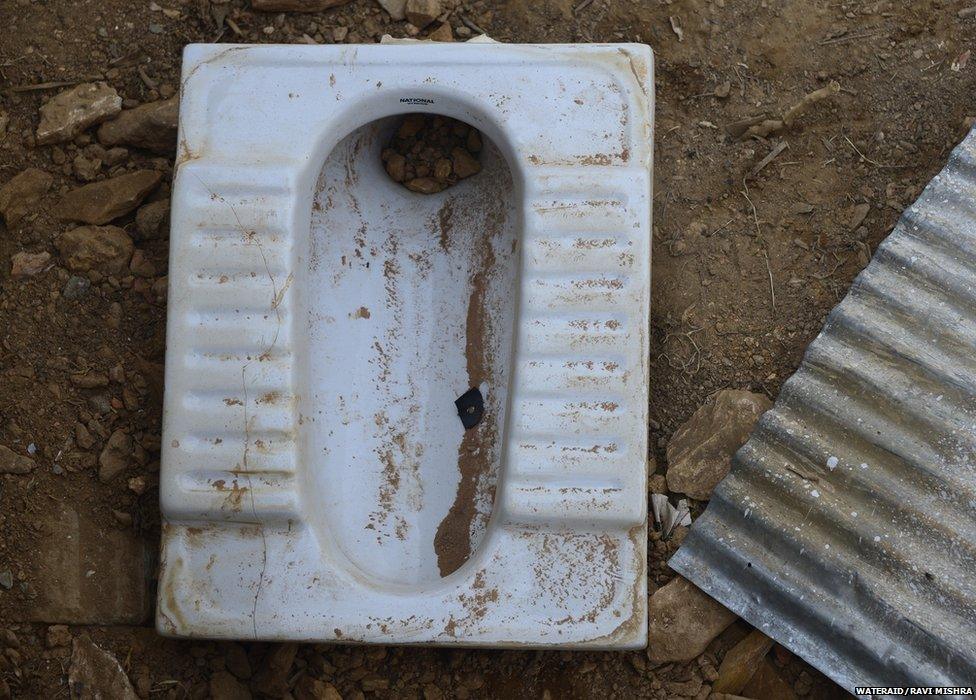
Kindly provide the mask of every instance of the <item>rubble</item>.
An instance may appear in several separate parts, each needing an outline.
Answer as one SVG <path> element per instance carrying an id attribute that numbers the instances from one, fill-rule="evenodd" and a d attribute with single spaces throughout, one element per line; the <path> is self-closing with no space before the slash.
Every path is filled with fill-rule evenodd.
<path id="1" fill-rule="evenodd" d="M 21 252 L 14 254 L 11 259 L 12 264 L 11 269 L 11 277 L 29 277 L 40 273 L 46 268 L 52 256 L 46 251 L 42 251 L 37 253 Z"/>
<path id="2" fill-rule="evenodd" d="M 119 113 L 122 106 L 122 99 L 115 89 L 104 83 L 84 83 L 58 94 L 40 108 L 40 121 L 36 134 L 37 144 L 45 145 L 69 141 L 77 136 L 86 129 Z"/>
<path id="3" fill-rule="evenodd" d="M 27 456 L 18 453 L 3 445 L 0 445 L 0 474 L 14 474 L 21 475 L 30 473 L 34 468 L 34 460 Z"/>
<path id="4" fill-rule="evenodd" d="M 147 103 L 134 108 L 123 111 L 115 118 L 102 124 L 97 131 L 98 141 L 107 146 L 129 146 L 148 150 L 163 155 L 171 155 L 175 150 L 179 117 L 179 98 L 175 96 L 170 99 Z"/>
<path id="5" fill-rule="evenodd" d="M 134 250 L 134 244 L 123 229 L 113 226 L 83 226 L 65 232 L 58 240 L 56 244 L 66 267 L 73 272 L 86 272 L 96 270 L 104 274 L 120 274 L 126 270 Z"/>
<path id="6" fill-rule="evenodd" d="M 773 640 L 768 637 L 758 630 L 752 630 L 749 634 L 726 654 L 718 670 L 718 677 L 712 687 L 715 692 L 738 694 L 748 683 L 760 666 L 762 661 L 773 645 Z"/>
<path id="7" fill-rule="evenodd" d="M 422 29 L 436 20 L 441 13 L 442 9 L 440 0 L 406 0 L 405 9 L 406 18 L 412 24 L 417 27 Z"/>
<path id="8" fill-rule="evenodd" d="M 710 642 L 714 639 L 736 619 L 736 615 L 724 607 L 685 579 L 679 576 L 655 592 L 649 599 L 648 614 L 648 658 L 653 662 L 689 661 L 703 652 Z"/>
<path id="9" fill-rule="evenodd" d="M 111 435 L 99 457 L 99 479 L 103 482 L 109 482 L 128 467 L 133 449 L 133 443 L 131 437 L 122 429 L 117 429 Z"/>
<path id="10" fill-rule="evenodd" d="M 78 221 L 90 224 L 104 224 L 135 210 L 150 192 L 157 187 L 162 178 L 161 173 L 150 170 L 137 170 L 137 171 L 80 187 L 64 195 L 56 210 L 60 219 L 68 221 Z"/>
<path id="11" fill-rule="evenodd" d="M 377 2 L 390 16 L 394 21 L 401 21 L 406 19 L 406 0 L 377 0 Z"/>
<path id="12" fill-rule="evenodd" d="M 668 468 L 666 474 L 668 486 L 671 491 L 685 494 L 698 500 L 708 500 L 714 487 L 727 475 L 731 467 L 731 458 L 748 437 L 760 415 L 772 406 L 768 397 L 750 392 L 730 389 L 718 392 L 712 402 L 704 405 L 674 433 L 667 447 Z"/>
<path id="13" fill-rule="evenodd" d="M 44 171 L 36 168 L 27 168 L 0 186 L 0 212 L 3 216 L 8 229 L 20 223 L 49 189 L 53 181 L 53 177 Z"/>
<path id="14" fill-rule="evenodd" d="M 99 700 L 138 700 L 138 697 L 127 676 L 115 656 L 94 644 L 88 637 L 82 636 L 74 639 L 68 678 L 72 698 Z"/>

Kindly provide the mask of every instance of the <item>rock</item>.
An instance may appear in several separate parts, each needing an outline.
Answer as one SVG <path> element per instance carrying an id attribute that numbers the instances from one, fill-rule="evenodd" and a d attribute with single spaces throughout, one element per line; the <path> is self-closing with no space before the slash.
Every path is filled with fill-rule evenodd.
<path id="1" fill-rule="evenodd" d="M 397 182 L 403 182 L 406 176 L 406 159 L 402 154 L 396 153 L 391 153 L 388 158 L 385 165 L 387 172 L 392 179 Z"/>
<path id="2" fill-rule="evenodd" d="M 89 389 L 102 388 L 108 386 L 109 379 L 106 373 L 94 371 L 90 371 L 71 375 L 70 380 L 76 386 L 83 389 Z"/>
<path id="3" fill-rule="evenodd" d="M 170 199 L 164 199 L 148 203 L 139 208 L 136 214 L 136 236 L 139 241 L 162 239 L 168 238 L 170 218 Z"/>
<path id="4" fill-rule="evenodd" d="M 347 4 L 353 0 L 252 0 L 251 4 L 252 8 L 259 11 L 276 12 L 318 12 L 327 9 Z"/>
<path id="5" fill-rule="evenodd" d="M 377 0 L 378 4 L 390 15 L 391 19 L 398 21 L 403 21 L 406 17 L 406 0 Z"/>
<path id="6" fill-rule="evenodd" d="M 67 268 L 74 272 L 84 272 L 95 270 L 107 275 L 120 274 L 127 269 L 134 250 L 134 244 L 123 229 L 113 226 L 84 226 L 67 231 L 57 240 L 57 247 Z"/>
<path id="7" fill-rule="evenodd" d="M 442 11 L 440 0 L 406 0 L 405 13 L 407 18 L 410 23 L 421 29 L 436 20 Z"/>
<path id="8" fill-rule="evenodd" d="M 736 615 L 682 577 L 678 576 L 657 591 L 649 598 L 648 641 L 647 656 L 653 662 L 689 661 L 703 652 L 710 642 L 722 632 L 736 619 Z"/>
<path id="9" fill-rule="evenodd" d="M 141 170 L 86 185 L 65 194 L 55 211 L 61 220 L 76 221 L 92 224 L 105 224 L 136 209 L 146 196 L 157 187 L 162 177 L 159 172 L 148 170 Z"/>
<path id="10" fill-rule="evenodd" d="M 452 28 L 449 22 L 443 22 L 440 26 L 428 33 L 428 39 L 439 42 L 454 42 L 454 37 Z"/>
<path id="11" fill-rule="evenodd" d="M 743 690 L 743 694 L 747 697 L 756 700 L 796 700 L 797 697 L 792 688 L 781 675 L 769 659 L 764 659 L 756 672 Z"/>
<path id="12" fill-rule="evenodd" d="M 136 531 L 107 528 L 101 518 L 81 507 L 76 511 L 69 503 L 51 503 L 37 514 L 35 524 L 39 531 L 44 533 L 28 561 L 28 580 L 36 597 L 24 613 L 30 621 L 52 624 L 90 625 L 141 625 L 146 621 L 150 607 L 149 581 L 151 577 L 150 549 Z"/>
<path id="13" fill-rule="evenodd" d="M 133 445 L 131 437 L 121 429 L 116 429 L 109 438 L 99 457 L 99 479 L 104 483 L 109 482 L 128 467 L 133 450 Z"/>
<path id="14" fill-rule="evenodd" d="M 102 161 L 97 158 L 88 158 L 80 153 L 74 159 L 72 163 L 73 170 L 76 178 L 85 182 L 91 182 L 97 179 L 101 173 Z"/>
<path id="15" fill-rule="evenodd" d="M 264 667 L 256 674 L 251 684 L 253 689 L 258 692 L 273 697 L 278 697 L 284 695 L 288 688 L 287 683 L 298 648 L 297 643 L 284 643 L 273 647 L 267 654 Z"/>
<path id="16" fill-rule="evenodd" d="M 213 673 L 210 679 L 210 697 L 214 700 L 250 700 L 252 696 L 247 687 L 241 683 L 230 673 L 224 670 L 220 670 Z"/>
<path id="17" fill-rule="evenodd" d="M 124 671 L 115 656 L 92 643 L 86 636 L 73 639 L 73 648 L 68 677 L 71 698 L 91 700 L 139 700 L 137 695 Z"/>
<path id="18" fill-rule="evenodd" d="M 404 184 L 409 190 L 424 194 L 433 194 L 442 191 L 447 186 L 433 178 L 427 177 L 418 177 L 408 181 Z"/>
<path id="19" fill-rule="evenodd" d="M 9 117 L 7 113 L 2 109 L 0 109 L 0 143 L 2 143 L 6 135 L 8 124 L 9 126 Z"/>
<path id="20" fill-rule="evenodd" d="M 146 256 L 144 251 L 137 249 L 133 253 L 129 267 L 132 274 L 139 277 L 150 278 L 156 276 L 156 269 L 152 262 Z"/>
<path id="21" fill-rule="evenodd" d="M 707 500 L 714 488 L 729 472 L 733 455 L 746 441 L 760 415 L 771 407 L 771 402 L 765 396 L 746 391 L 726 389 L 717 393 L 713 402 L 698 409 L 693 416 L 676 431 L 667 446 L 668 469 L 666 475 L 670 491 L 686 494 L 698 500 Z"/>
<path id="22" fill-rule="evenodd" d="M 862 203 L 854 206 L 849 209 L 847 213 L 847 222 L 849 230 L 854 231 L 863 223 L 870 211 L 870 204 L 866 203 Z"/>
<path id="23" fill-rule="evenodd" d="M 451 153 L 451 157 L 454 173 L 460 179 L 467 178 L 481 171 L 481 163 L 465 150 L 459 147 L 455 147 Z"/>
<path id="24" fill-rule="evenodd" d="M 179 97 L 174 97 L 167 100 L 161 100 L 144 104 L 136 108 L 123 111 L 114 119 L 104 123 L 99 127 L 97 135 L 100 142 L 107 146 L 129 146 L 145 149 L 163 155 L 172 155 L 175 151 L 177 135 L 179 111 Z"/>
<path id="25" fill-rule="evenodd" d="M 0 587 L 6 590 L 10 590 L 13 586 L 13 573 L 8 569 L 4 569 L 0 574 Z"/>
<path id="26" fill-rule="evenodd" d="M 72 636 L 69 628 L 65 625 L 53 625 L 47 628 L 46 640 L 46 644 L 48 648 L 66 647 L 72 644 Z"/>
<path id="27" fill-rule="evenodd" d="M 295 700 L 342 700 L 342 696 L 336 688 L 331 683 L 305 675 L 299 680 L 294 690 L 294 694 Z"/>
<path id="28" fill-rule="evenodd" d="M 140 496 L 144 494 L 148 487 L 148 483 L 146 478 L 143 474 L 128 480 L 128 485 L 129 489 L 138 496 Z"/>
<path id="29" fill-rule="evenodd" d="M 718 670 L 718 678 L 713 685 L 713 691 L 718 692 L 736 694 L 740 693 L 754 675 L 769 651 L 774 641 L 758 630 L 753 630 L 741 641 L 734 647 L 726 653 Z"/>
<path id="30" fill-rule="evenodd" d="M 41 119 L 36 134 L 38 145 L 46 145 L 71 140 L 89 127 L 121 112 L 122 99 L 113 88 L 104 83 L 84 83 L 58 94 L 40 108 Z"/>
<path id="31" fill-rule="evenodd" d="M 89 292 L 91 288 L 91 283 L 88 278 L 77 275 L 72 275 L 66 283 L 62 291 L 62 296 L 67 299 L 72 300 L 78 300 L 86 296 Z"/>
<path id="32" fill-rule="evenodd" d="M 32 276 L 38 274 L 44 270 L 51 259 L 51 255 L 46 250 L 38 253 L 20 252 L 13 255 L 11 259 L 12 265 L 11 272 L 11 276 L 15 278 Z"/>
<path id="33" fill-rule="evenodd" d="M 8 228 L 15 226 L 29 213 L 31 208 L 48 190 L 53 182 L 53 177 L 44 171 L 34 168 L 28 168 L 6 182 L 0 189 L 0 211 L 3 215 Z"/>
<path id="34" fill-rule="evenodd" d="M 239 679 L 246 680 L 251 677 L 252 671 L 249 659 L 247 653 L 242 645 L 238 643 L 229 643 L 226 647 L 224 660 L 226 669 Z"/>
<path id="35" fill-rule="evenodd" d="M 33 470 L 35 463 L 29 456 L 19 454 L 5 446 L 0 445 L 0 474 L 26 474 Z"/>

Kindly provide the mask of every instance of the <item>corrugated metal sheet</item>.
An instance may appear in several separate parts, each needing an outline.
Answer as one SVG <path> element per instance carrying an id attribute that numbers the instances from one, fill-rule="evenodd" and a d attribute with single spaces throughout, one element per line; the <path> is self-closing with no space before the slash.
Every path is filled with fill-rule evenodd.
<path id="1" fill-rule="evenodd" d="M 718 600 L 851 691 L 855 686 L 976 685 L 976 135 L 974 131 L 953 153 L 949 163 L 906 212 L 807 351 L 800 369 L 785 383 L 776 404 L 762 419 L 670 565 Z"/>

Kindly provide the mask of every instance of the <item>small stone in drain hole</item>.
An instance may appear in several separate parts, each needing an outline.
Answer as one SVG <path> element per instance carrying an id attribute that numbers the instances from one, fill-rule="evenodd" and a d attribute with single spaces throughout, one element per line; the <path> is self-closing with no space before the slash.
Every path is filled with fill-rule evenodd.
<path id="1" fill-rule="evenodd" d="M 387 172 L 392 179 L 412 191 L 425 194 L 437 193 L 481 171 L 478 155 L 482 148 L 482 139 L 477 129 L 457 120 L 439 115 L 412 114 L 406 116 L 388 146 L 381 154 Z"/>

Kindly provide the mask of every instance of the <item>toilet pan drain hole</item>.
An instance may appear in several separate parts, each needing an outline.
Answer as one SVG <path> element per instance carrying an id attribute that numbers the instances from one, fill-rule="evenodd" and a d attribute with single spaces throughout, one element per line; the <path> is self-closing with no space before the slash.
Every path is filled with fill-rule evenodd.
<path id="1" fill-rule="evenodd" d="M 476 387 L 470 389 L 455 400 L 455 404 L 463 426 L 467 430 L 477 426 L 484 414 L 484 401 L 481 391 Z"/>
<path id="2" fill-rule="evenodd" d="M 416 113 L 405 116 L 381 155 L 385 170 L 391 178 L 413 192 L 434 195 L 481 171 L 480 156 L 482 145 L 480 132 L 470 125 L 446 116 Z"/>

